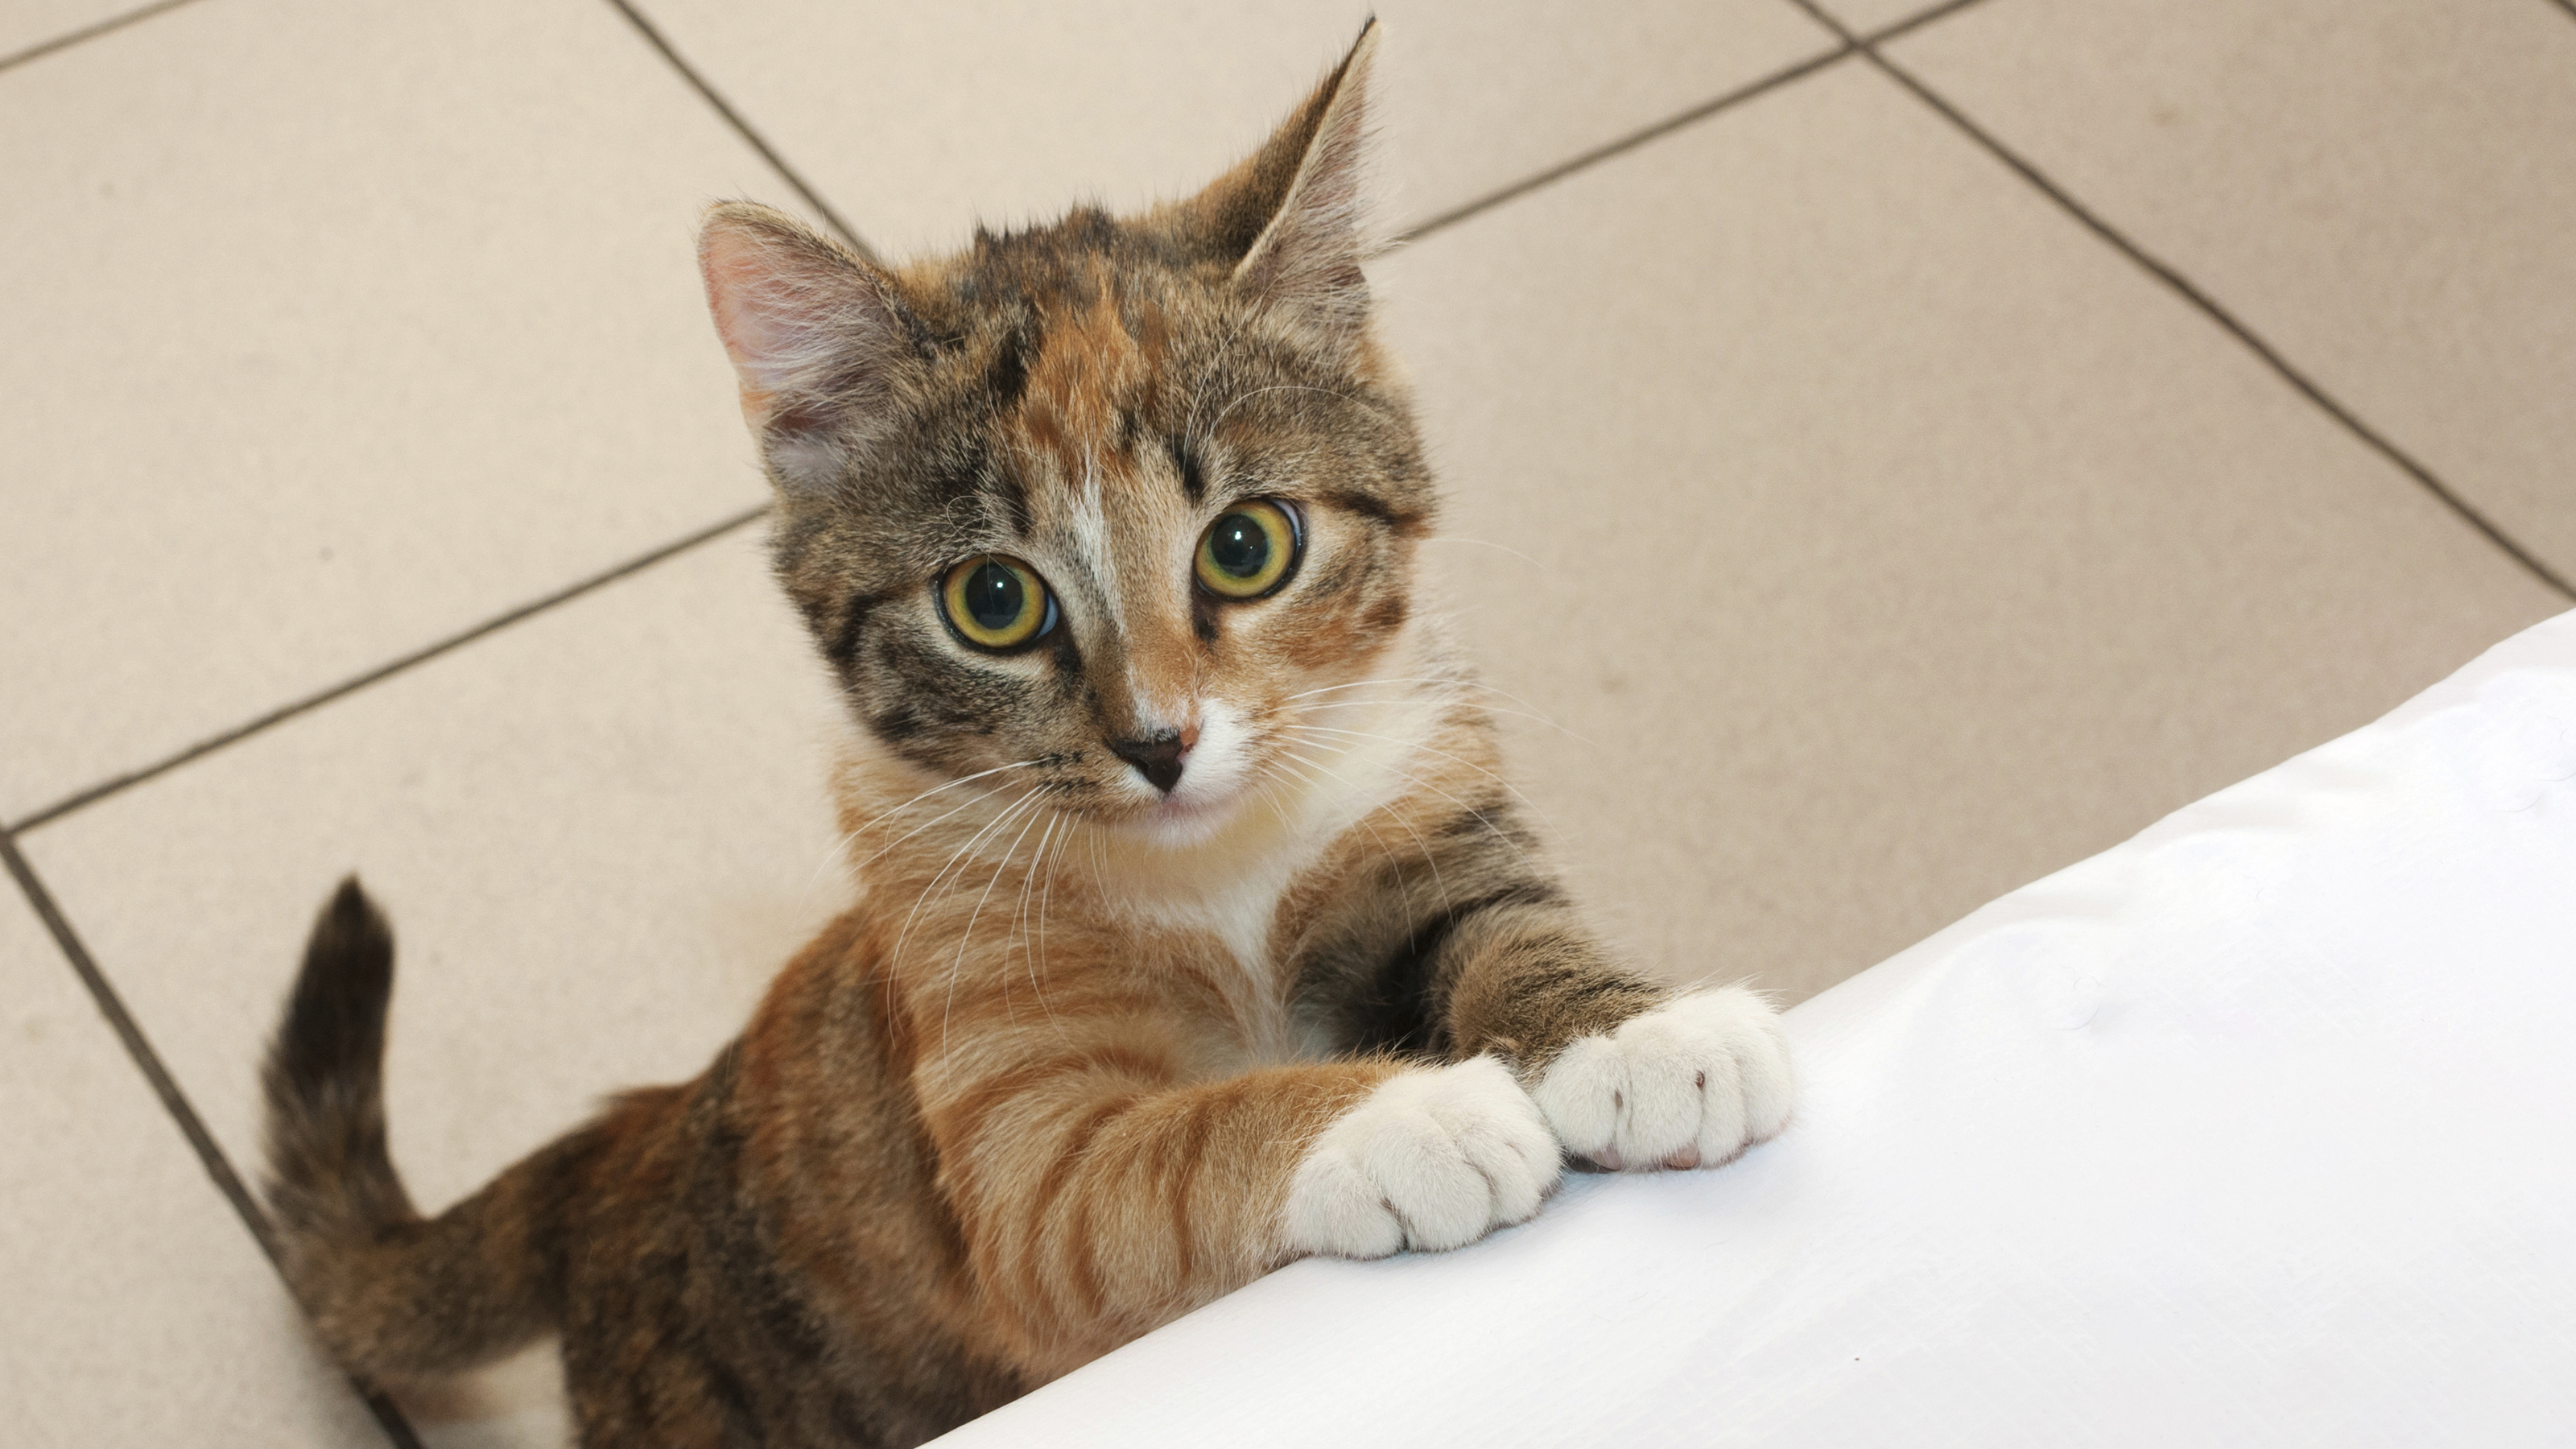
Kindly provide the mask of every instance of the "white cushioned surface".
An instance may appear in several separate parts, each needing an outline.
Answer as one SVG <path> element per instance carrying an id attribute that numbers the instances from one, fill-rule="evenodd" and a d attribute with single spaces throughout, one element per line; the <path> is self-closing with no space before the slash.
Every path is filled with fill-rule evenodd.
<path id="1" fill-rule="evenodd" d="M 949 1436 L 943 1445 L 1810 1445 L 2561 1444 L 2576 1442 L 2576 612 L 2521 634 L 2380 722 L 2184 809 L 2123 845 L 2019 891 L 1789 1013 L 1804 1095 L 1787 1134 L 1718 1171 L 1574 1179 L 1534 1222 L 1453 1254 L 1293 1265 Z"/>

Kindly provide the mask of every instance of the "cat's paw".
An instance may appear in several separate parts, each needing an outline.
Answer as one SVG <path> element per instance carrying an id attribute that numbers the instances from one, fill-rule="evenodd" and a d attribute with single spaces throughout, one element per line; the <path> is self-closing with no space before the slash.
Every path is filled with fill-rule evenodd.
<path id="1" fill-rule="evenodd" d="M 1403 1249 L 1444 1250 L 1470 1243 L 1497 1227 L 1524 1221 L 1535 1213 L 1561 1172 L 1560 1148 L 1535 1102 L 1499 1061 L 1483 1056 L 1442 1068 L 1408 1070 L 1388 1079 L 1317 1138 L 1293 1176 L 1283 1222 L 1284 1238 L 1291 1251 L 1357 1258 L 1383 1257 Z"/>
<path id="2" fill-rule="evenodd" d="M 1742 987 L 1689 995 L 1630 1019 L 1608 1035 L 1579 1037 L 1546 1068 L 1532 1094 L 1567 1150 L 1610 1170 L 1715 1165 L 1782 1130 L 1789 1113 L 1794 1086 L 1785 1038 L 1772 1007 Z"/>

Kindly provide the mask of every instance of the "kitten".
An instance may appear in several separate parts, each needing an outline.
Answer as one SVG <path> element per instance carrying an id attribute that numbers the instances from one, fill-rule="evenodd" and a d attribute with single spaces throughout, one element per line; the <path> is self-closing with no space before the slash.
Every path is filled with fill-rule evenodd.
<path id="1" fill-rule="evenodd" d="M 907 1445 L 933 1436 L 1297 1257 L 1454 1248 L 1537 1212 L 1568 1154 L 1609 1169 L 1715 1165 L 1784 1125 L 1791 1075 L 1774 1015 L 1741 989 L 1677 996 L 1621 964 L 1586 932 L 1499 775 L 1492 718 L 1417 603 L 1413 569 L 1436 503 L 1404 389 L 1371 333 L 1360 193 L 1372 30 L 1258 152 L 1193 198 L 1119 220 L 1092 208 L 925 263 L 889 269 L 758 205 L 714 207 L 700 243 L 708 297 L 778 499 L 775 567 L 839 682 L 856 728 L 833 778 L 859 901 L 784 969 L 743 1034 L 694 1082 L 633 1092 L 434 1219 L 416 1214 L 387 1157 L 378 1085 L 392 939 L 354 880 L 323 911 L 267 1067 L 272 1201 L 291 1281 L 329 1347 L 362 1375 L 399 1381 L 465 1369 L 555 1330 L 585 1444 Z"/>

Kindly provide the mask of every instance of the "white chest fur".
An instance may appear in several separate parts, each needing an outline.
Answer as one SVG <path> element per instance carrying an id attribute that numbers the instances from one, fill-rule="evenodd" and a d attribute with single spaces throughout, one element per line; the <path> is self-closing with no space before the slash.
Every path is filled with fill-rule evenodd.
<path id="1" fill-rule="evenodd" d="M 1253 728 L 1229 746 L 1240 755 L 1223 763 L 1244 782 L 1215 828 L 1192 832 L 1122 831 L 1107 846 L 1114 858 L 1113 908 L 1150 927 L 1191 931 L 1212 938 L 1230 955 L 1240 983 L 1269 1004 L 1274 1041 L 1263 1043 L 1264 1055 L 1305 1055 L 1303 1035 L 1289 1019 L 1275 943 L 1281 901 L 1294 884 L 1364 819 L 1413 790 L 1440 713 L 1435 700 L 1415 696 L 1335 709 L 1334 734 L 1281 734 Z"/>

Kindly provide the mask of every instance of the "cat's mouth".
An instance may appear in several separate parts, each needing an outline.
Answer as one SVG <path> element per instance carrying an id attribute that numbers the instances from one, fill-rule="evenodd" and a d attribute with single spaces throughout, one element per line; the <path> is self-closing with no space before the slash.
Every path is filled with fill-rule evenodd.
<path id="1" fill-rule="evenodd" d="M 1159 849 L 1176 850 L 1204 847 L 1232 830 L 1241 821 L 1254 792 L 1241 769 L 1209 769 L 1186 774 L 1174 789 L 1151 801 L 1136 800 L 1121 816 L 1121 824 L 1130 832 Z"/>
<path id="2" fill-rule="evenodd" d="M 1246 792 L 1236 785 L 1214 782 L 1186 782 L 1129 819 L 1156 843 L 1171 847 L 1198 844 L 1214 834 L 1238 813 Z"/>

